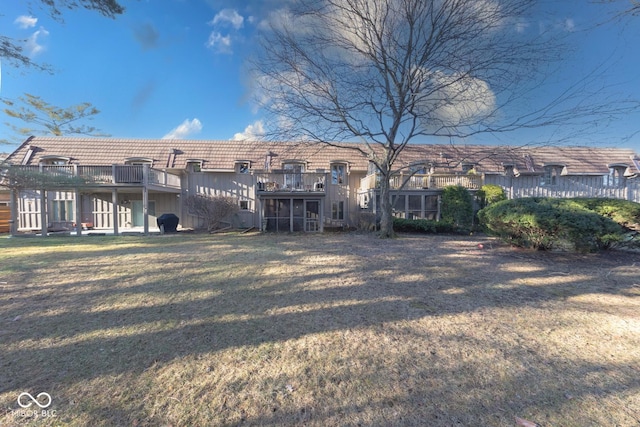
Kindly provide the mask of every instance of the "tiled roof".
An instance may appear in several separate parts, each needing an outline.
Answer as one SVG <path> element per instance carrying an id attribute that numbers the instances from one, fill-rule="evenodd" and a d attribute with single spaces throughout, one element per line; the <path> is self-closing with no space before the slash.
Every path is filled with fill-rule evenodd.
<path id="1" fill-rule="evenodd" d="M 203 169 L 233 169 L 237 161 L 252 161 L 252 168 L 263 169 L 268 156 L 271 152 L 271 168 L 278 169 L 284 160 L 296 160 L 307 161 L 307 170 L 328 169 L 331 161 L 342 160 L 350 162 L 353 169 L 367 170 L 367 160 L 354 150 L 316 144 L 206 140 L 121 139 L 109 138 L 35 137 L 23 143 L 7 160 L 14 164 L 21 164 L 30 148 L 33 152 L 27 164 L 38 164 L 44 156 L 60 156 L 69 157 L 72 163 L 91 165 L 100 165 L 123 164 L 127 158 L 152 158 L 154 168 L 168 168 L 185 169 L 188 160 L 203 160 Z M 355 147 L 354 143 L 341 145 Z"/>
<path id="2" fill-rule="evenodd" d="M 632 159 L 639 157 L 632 149 L 570 146 L 508 147 L 510 146 L 469 145 L 409 145 L 401 157 L 405 163 L 424 161 L 431 162 L 440 170 L 451 166 L 454 171 L 460 169 L 461 164 L 466 163 L 476 165 L 478 172 L 503 173 L 505 164 L 513 166 L 521 173 L 541 173 L 546 165 L 565 166 L 567 174 L 608 174 L 610 165 L 626 165 L 630 168 L 632 173 L 640 173 Z"/>
<path id="3" fill-rule="evenodd" d="M 30 148 L 32 152 L 27 164 L 38 164 L 44 156 L 62 156 L 70 158 L 72 163 L 88 165 L 100 165 L 123 164 L 127 158 L 148 158 L 153 160 L 153 168 L 185 169 L 188 160 L 202 160 L 204 169 L 232 170 L 237 161 L 250 161 L 252 169 L 263 169 L 268 158 L 272 169 L 279 169 L 285 160 L 298 160 L 307 162 L 307 170 L 328 169 L 332 161 L 340 160 L 349 162 L 352 170 L 366 171 L 368 163 L 367 158 L 354 148 L 363 147 L 356 143 L 340 144 L 343 148 L 326 144 L 236 141 L 92 138 L 35 137 L 28 140 L 9 156 L 8 161 L 14 164 L 21 164 Z M 639 156 L 630 149 L 612 148 L 552 146 L 542 147 L 523 147 L 475 145 L 436 144 L 414 144 L 406 147 L 399 157 L 397 165 L 408 165 L 414 163 L 433 164 L 437 171 L 462 171 L 462 164 L 474 164 L 479 172 L 502 173 L 505 165 L 512 165 L 522 173 L 540 173 L 545 165 L 565 166 L 567 174 L 607 174 L 611 164 L 623 164 L 629 166 L 632 173 L 640 173 L 632 159 Z"/>

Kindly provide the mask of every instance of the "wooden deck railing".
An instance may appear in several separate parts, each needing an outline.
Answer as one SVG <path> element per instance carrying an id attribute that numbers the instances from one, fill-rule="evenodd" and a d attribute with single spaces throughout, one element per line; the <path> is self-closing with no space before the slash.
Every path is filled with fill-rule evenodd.
<path id="1" fill-rule="evenodd" d="M 264 192 L 298 192 L 302 191 L 311 192 L 324 192 L 326 183 L 326 173 L 278 172 L 271 172 L 269 173 L 260 173 L 256 174 L 257 190 Z"/>
<path id="2" fill-rule="evenodd" d="M 146 183 L 163 187 L 180 188 L 181 182 L 180 177 L 163 170 L 149 168 L 142 165 L 113 165 L 109 166 L 99 165 L 40 165 L 38 166 L 12 166 L 12 168 L 16 168 L 23 173 L 41 173 L 48 176 L 57 177 L 77 177 L 81 178 L 88 184 L 93 185 L 134 184 L 145 185 L 145 169 L 148 170 L 146 179 Z"/>
<path id="3" fill-rule="evenodd" d="M 459 185 L 469 189 L 479 189 L 483 184 L 483 177 L 479 175 L 465 174 L 467 175 L 445 174 L 417 174 L 411 175 L 397 174 L 390 177 L 390 188 L 396 190 L 401 188 L 406 190 L 427 189 L 441 189 L 450 186 Z M 371 174 L 361 179 L 360 186 L 360 190 L 367 190 L 379 187 L 379 174 Z"/>

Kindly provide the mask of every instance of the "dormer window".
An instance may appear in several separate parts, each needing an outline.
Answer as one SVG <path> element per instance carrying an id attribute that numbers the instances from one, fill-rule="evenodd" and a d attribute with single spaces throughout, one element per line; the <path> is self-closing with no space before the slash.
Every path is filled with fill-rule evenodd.
<path id="1" fill-rule="evenodd" d="M 336 162 L 331 164 L 331 183 L 335 185 L 341 185 L 346 184 L 347 180 L 346 178 L 347 172 L 347 164 L 340 162 Z"/>
<path id="2" fill-rule="evenodd" d="M 288 170 L 286 171 L 292 170 L 296 172 L 304 172 L 305 170 L 305 162 L 300 160 L 288 160 L 283 162 L 283 169 Z"/>
<path id="3" fill-rule="evenodd" d="M 505 176 L 509 176 L 511 177 L 516 176 L 517 169 L 516 169 L 514 164 L 503 164 L 503 172 Z"/>
<path id="4" fill-rule="evenodd" d="M 565 166 L 557 164 L 544 165 L 544 172 L 541 181 L 541 185 L 546 186 L 554 186 L 559 184 L 559 177 L 561 176 Z"/>
<path id="5" fill-rule="evenodd" d="M 188 171 L 193 172 L 201 172 L 202 170 L 203 160 L 199 159 L 188 159 L 186 162 L 186 166 Z"/>
<path id="6" fill-rule="evenodd" d="M 50 156 L 42 156 L 40 160 L 40 163 L 44 165 L 68 165 L 70 161 L 69 157 L 53 155 L 48 155 Z"/>
<path id="7" fill-rule="evenodd" d="M 410 174 L 426 174 L 428 170 L 428 169 L 425 163 L 414 163 L 410 165 L 408 170 Z"/>
<path id="8" fill-rule="evenodd" d="M 624 164 L 608 164 L 609 170 L 609 174 L 604 177 L 605 181 L 605 185 L 612 187 L 618 187 L 622 186 L 625 182 L 625 176 L 628 169 L 628 165 Z"/>
<path id="9" fill-rule="evenodd" d="M 462 163 L 461 168 L 462 166 L 462 172 L 468 174 L 473 174 L 477 173 L 475 168 L 475 164 L 471 163 Z"/>
<path id="10" fill-rule="evenodd" d="M 152 166 L 153 163 L 153 159 L 148 158 L 136 157 L 132 157 L 128 158 L 125 158 L 125 164 L 130 165 L 147 165 Z"/>
<path id="11" fill-rule="evenodd" d="M 368 175 L 372 175 L 378 173 L 379 171 L 379 170 L 375 163 L 369 160 L 367 168 L 367 173 Z"/>
<path id="12" fill-rule="evenodd" d="M 235 167 L 236 172 L 242 174 L 248 174 L 250 171 L 250 162 L 248 161 L 237 161 Z"/>

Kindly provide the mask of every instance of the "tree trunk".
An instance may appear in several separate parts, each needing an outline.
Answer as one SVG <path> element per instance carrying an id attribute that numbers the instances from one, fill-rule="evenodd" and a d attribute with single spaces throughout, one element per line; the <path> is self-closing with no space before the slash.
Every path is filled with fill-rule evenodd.
<path id="1" fill-rule="evenodd" d="M 381 213 L 380 234 L 380 238 L 394 238 L 392 209 L 389 184 L 389 172 L 380 170 L 380 199 Z"/>

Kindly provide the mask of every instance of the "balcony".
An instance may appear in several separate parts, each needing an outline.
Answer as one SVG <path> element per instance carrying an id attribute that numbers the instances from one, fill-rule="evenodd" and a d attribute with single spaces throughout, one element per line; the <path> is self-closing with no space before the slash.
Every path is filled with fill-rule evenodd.
<path id="1" fill-rule="evenodd" d="M 268 173 L 256 173 L 257 191 L 263 193 L 286 192 L 297 192 L 324 193 L 327 173 L 282 172 L 272 172 Z"/>
<path id="2" fill-rule="evenodd" d="M 102 166 L 80 165 L 41 165 L 37 166 L 10 166 L 6 178 L 17 180 L 19 185 L 26 188 L 31 182 L 33 187 L 38 187 L 38 184 L 50 184 L 46 186 L 70 187 L 81 186 L 127 186 L 131 185 L 139 186 L 143 185 L 177 189 L 181 188 L 181 181 L 180 176 L 171 174 L 165 171 L 151 168 L 145 165 L 120 165 Z"/>
<path id="3" fill-rule="evenodd" d="M 397 174 L 390 177 L 390 189 L 394 190 L 398 190 L 402 187 L 403 190 L 433 189 L 442 189 L 448 186 L 454 186 L 459 185 L 468 189 L 479 189 L 483 184 L 483 179 L 482 175 L 472 174 L 459 175 L 453 174 L 417 174 L 411 175 Z M 360 180 L 360 190 L 367 190 L 379 188 L 379 174 L 370 174 Z"/>

